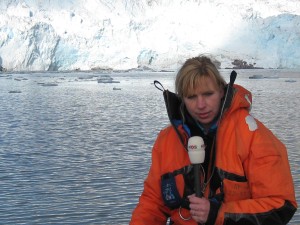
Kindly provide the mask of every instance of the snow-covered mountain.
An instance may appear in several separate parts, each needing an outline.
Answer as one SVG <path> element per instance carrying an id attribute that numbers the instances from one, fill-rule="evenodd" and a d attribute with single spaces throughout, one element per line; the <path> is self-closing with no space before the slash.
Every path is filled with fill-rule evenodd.
<path id="1" fill-rule="evenodd" d="M 11 71 L 60 70 L 77 70 L 104 69 L 126 70 L 137 68 L 148 68 L 156 70 L 175 70 L 186 58 L 202 54 L 210 54 L 221 63 L 221 68 L 237 66 L 272 68 L 300 68 L 300 0 L 233 0 L 229 1 L 219 0 L 51 0 L 1 0 L 0 5 L 0 66 L 4 69 Z"/>

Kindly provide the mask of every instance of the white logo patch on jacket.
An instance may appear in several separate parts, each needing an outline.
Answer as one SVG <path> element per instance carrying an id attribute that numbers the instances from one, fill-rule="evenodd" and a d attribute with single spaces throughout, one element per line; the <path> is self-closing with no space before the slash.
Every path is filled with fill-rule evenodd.
<path id="1" fill-rule="evenodd" d="M 249 107 L 249 112 L 250 112 L 252 108 L 252 104 L 248 95 L 247 93 L 245 96 L 244 96 L 247 101 L 248 102 L 250 106 Z"/>
<path id="2" fill-rule="evenodd" d="M 245 119 L 245 120 L 248 125 L 250 131 L 255 131 L 258 127 L 256 122 L 254 118 L 250 115 L 248 115 Z"/>

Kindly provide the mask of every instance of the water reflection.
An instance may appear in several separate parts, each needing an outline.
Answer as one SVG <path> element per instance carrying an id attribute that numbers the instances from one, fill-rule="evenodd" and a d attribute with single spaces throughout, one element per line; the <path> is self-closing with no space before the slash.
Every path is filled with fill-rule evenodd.
<path id="1" fill-rule="evenodd" d="M 0 168 L 1 192 L 0 221 L 7 224 L 128 224 L 133 209 L 142 190 L 143 181 L 150 166 L 152 145 L 160 129 L 168 124 L 162 93 L 151 84 L 155 78 L 162 82 L 165 87 L 173 91 L 173 74 L 166 73 L 138 74 L 113 74 L 120 84 L 98 84 L 96 80 L 97 75 L 85 74 L 36 74 L 22 74 L 26 79 L 15 81 L 16 74 L 0 78 L 0 96 L 1 100 L 0 111 Z M 284 83 L 284 78 L 260 80 L 249 80 L 248 76 L 251 71 L 240 71 L 236 82 L 244 85 L 254 93 L 253 114 L 268 126 L 287 145 L 298 198 L 299 200 L 299 164 L 300 134 L 299 119 L 299 81 L 294 83 Z M 300 224 L 300 217 L 298 212 L 290 224 Z M 43 86 L 38 84 L 56 82 L 57 86 Z M 122 89 L 117 91 L 112 90 L 114 86 Z M 222 71 L 229 75 L 231 71 Z M 12 90 L 18 91 L 12 94 Z"/>

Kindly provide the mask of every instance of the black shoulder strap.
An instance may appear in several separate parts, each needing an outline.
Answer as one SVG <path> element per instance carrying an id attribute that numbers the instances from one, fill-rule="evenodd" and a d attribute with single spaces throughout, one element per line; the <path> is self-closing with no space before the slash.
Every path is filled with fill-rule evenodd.
<path id="1" fill-rule="evenodd" d="M 183 119 L 180 112 L 180 109 L 182 101 L 181 100 L 175 93 L 171 92 L 163 87 L 163 86 L 159 81 L 155 80 L 154 83 L 155 87 L 160 90 L 164 92 L 163 93 L 165 104 L 170 122 L 174 128 L 181 142 L 185 149 L 186 149 L 186 147 L 184 143 L 184 138 L 180 133 L 178 130 L 177 125 L 179 125 L 174 123 L 177 121 L 181 121 L 181 123 Z"/>
<path id="2" fill-rule="evenodd" d="M 181 99 L 174 93 L 164 88 L 162 84 L 159 81 L 155 80 L 154 83 L 155 87 L 160 90 L 163 91 L 163 95 L 167 111 L 170 121 L 172 124 L 174 120 L 182 120 L 180 113 Z"/>
<path id="3" fill-rule="evenodd" d="M 237 76 L 236 70 L 235 72 L 234 69 L 231 73 L 230 77 L 230 81 L 226 86 L 226 91 L 224 101 L 221 110 L 219 119 L 220 118 L 221 118 L 225 110 L 230 107 L 232 99 L 233 99 L 234 91 L 233 85 Z"/>

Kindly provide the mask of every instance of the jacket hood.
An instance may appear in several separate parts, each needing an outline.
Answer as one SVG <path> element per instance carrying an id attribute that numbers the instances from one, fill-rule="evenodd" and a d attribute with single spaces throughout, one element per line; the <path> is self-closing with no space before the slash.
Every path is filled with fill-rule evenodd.
<path id="1" fill-rule="evenodd" d="M 225 88 L 225 93 L 227 93 L 222 102 L 221 109 L 220 118 L 222 118 L 225 113 L 231 113 L 239 109 L 243 108 L 249 111 L 251 110 L 252 100 L 252 95 L 250 91 L 239 85 L 235 84 L 231 86 L 228 84 Z M 182 106 L 182 100 L 174 93 L 164 89 L 163 92 L 164 99 L 167 111 L 168 116 L 171 124 L 177 126 L 180 120 L 182 122 L 185 120 L 183 113 Z"/>
<path id="2" fill-rule="evenodd" d="M 234 86 L 233 84 L 233 90 L 234 92 L 232 100 L 228 109 L 227 108 L 229 114 L 237 110 L 242 108 L 245 109 L 250 112 L 252 104 L 252 95 L 250 91 L 239 85 L 235 84 Z"/>

